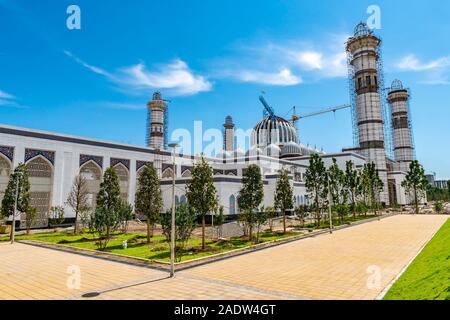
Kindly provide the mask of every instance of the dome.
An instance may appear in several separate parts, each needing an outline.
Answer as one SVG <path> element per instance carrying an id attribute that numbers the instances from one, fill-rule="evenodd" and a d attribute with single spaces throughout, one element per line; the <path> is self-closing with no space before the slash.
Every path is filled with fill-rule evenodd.
<path id="1" fill-rule="evenodd" d="M 237 149 L 232 153 L 235 158 L 243 157 L 245 156 L 245 152 L 241 149 L 239 148 Z"/>
<path id="2" fill-rule="evenodd" d="M 275 116 L 273 117 L 270 116 L 265 118 L 256 125 L 252 133 L 252 146 L 258 146 L 263 148 L 271 144 L 283 145 L 289 142 L 297 142 L 297 135 L 296 130 L 292 124 L 288 121 L 280 117 Z"/>
<path id="3" fill-rule="evenodd" d="M 234 153 L 225 150 L 221 150 L 216 156 L 216 158 L 225 159 L 231 158 L 233 154 Z"/>
<path id="4" fill-rule="evenodd" d="M 265 149 L 265 153 L 267 156 L 274 157 L 279 157 L 281 153 L 281 151 L 280 147 L 274 144 L 269 144 Z"/>
<path id="5" fill-rule="evenodd" d="M 358 36 L 362 36 L 371 35 L 372 33 L 372 32 L 366 23 L 362 22 L 361 22 L 355 27 L 354 34 L 354 35 L 358 37 Z"/>
<path id="6" fill-rule="evenodd" d="M 397 79 L 393 81 L 391 86 L 391 90 L 393 91 L 397 90 L 401 90 L 403 89 L 403 85 L 401 81 Z"/>
<path id="7" fill-rule="evenodd" d="M 255 156 L 262 155 L 263 153 L 263 152 L 259 147 L 255 146 L 251 147 L 246 153 L 246 156 Z"/>
<path id="8" fill-rule="evenodd" d="M 302 154 L 302 149 L 300 145 L 294 142 L 290 142 L 286 144 L 281 148 L 281 158 L 296 157 L 301 156 Z"/>

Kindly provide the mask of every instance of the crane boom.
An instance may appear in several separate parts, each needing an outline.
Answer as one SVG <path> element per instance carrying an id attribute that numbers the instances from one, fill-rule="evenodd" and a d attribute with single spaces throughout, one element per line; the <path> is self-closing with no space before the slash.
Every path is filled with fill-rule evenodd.
<path id="1" fill-rule="evenodd" d="M 297 117 L 298 119 L 302 119 L 315 116 L 318 115 L 331 112 L 335 112 L 341 110 L 349 108 L 351 108 L 351 105 L 345 104 L 347 105 L 343 105 L 315 112 L 298 116 Z"/>
<path id="2" fill-rule="evenodd" d="M 262 95 L 258 97 L 261 103 L 262 103 L 264 107 L 266 112 L 272 117 L 273 117 L 275 116 L 275 112 L 273 108 L 269 105 Z"/>

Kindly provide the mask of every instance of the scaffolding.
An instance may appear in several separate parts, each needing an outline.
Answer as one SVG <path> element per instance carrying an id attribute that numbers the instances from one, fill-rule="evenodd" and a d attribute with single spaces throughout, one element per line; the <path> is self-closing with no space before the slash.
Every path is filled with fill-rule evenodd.
<path id="1" fill-rule="evenodd" d="M 408 88 L 407 87 L 408 97 L 407 105 L 408 119 L 408 125 L 410 132 L 410 142 L 413 149 L 413 159 L 416 160 L 417 158 L 416 153 L 416 149 L 415 144 L 413 127 L 412 122 L 412 115 L 410 106 L 410 102 L 412 98 L 412 94 L 410 89 Z"/>
<path id="2" fill-rule="evenodd" d="M 377 47 L 376 52 L 378 56 L 377 62 L 378 84 L 378 91 L 380 98 L 381 112 L 382 112 L 384 132 L 385 148 L 386 155 L 390 158 L 393 159 L 394 156 L 392 138 L 392 134 L 393 130 L 391 118 L 387 101 L 387 95 L 385 86 L 384 73 L 384 69 L 382 53 L 381 45 L 383 40 L 379 37 L 380 41 L 380 45 Z"/>
<path id="3" fill-rule="evenodd" d="M 358 148 L 360 146 L 359 135 L 358 116 L 357 107 L 355 79 L 355 70 L 352 64 L 353 56 L 350 51 L 347 51 L 347 56 L 348 76 L 349 92 L 351 108 L 352 121 L 353 143 L 354 147 Z"/>
<path id="4" fill-rule="evenodd" d="M 168 101 L 164 100 L 166 102 L 166 106 L 164 112 L 164 119 L 163 121 L 164 125 L 163 129 L 164 139 L 164 147 L 163 145 L 164 150 L 168 150 L 168 144 L 169 144 L 168 140 L 169 122 L 169 108 Z"/>

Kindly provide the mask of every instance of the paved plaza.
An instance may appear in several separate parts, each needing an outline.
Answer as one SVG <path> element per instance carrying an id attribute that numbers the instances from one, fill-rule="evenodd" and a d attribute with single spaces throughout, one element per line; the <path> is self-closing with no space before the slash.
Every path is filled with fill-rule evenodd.
<path id="1" fill-rule="evenodd" d="M 402 270 L 447 220 L 448 216 L 426 215 L 399 215 L 333 232 L 332 235 L 322 235 L 239 256 L 178 272 L 176 278 L 169 280 L 167 271 L 54 250 L 22 244 L 11 245 L 7 243 L 0 244 L 0 299 L 228 299 L 375 299 L 380 293 Z M 83 294 L 97 292 L 94 298 L 84 298 Z"/>

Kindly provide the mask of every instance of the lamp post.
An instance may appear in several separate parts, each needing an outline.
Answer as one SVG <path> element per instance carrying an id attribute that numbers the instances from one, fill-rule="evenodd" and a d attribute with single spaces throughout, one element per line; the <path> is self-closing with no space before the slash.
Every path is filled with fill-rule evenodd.
<path id="1" fill-rule="evenodd" d="M 10 236 L 11 242 L 11 244 L 14 244 L 15 238 L 15 225 L 16 221 L 15 218 L 17 211 L 18 202 L 19 192 L 19 188 L 20 180 L 22 176 L 22 172 L 18 171 L 17 173 L 15 193 L 15 199 L 14 210 L 12 219 L 11 232 Z"/>
<path id="2" fill-rule="evenodd" d="M 170 264 L 170 278 L 174 277 L 175 273 L 175 265 L 174 267 L 175 259 L 175 245 L 176 243 L 175 238 L 176 238 L 175 229 L 176 228 L 175 221 L 176 217 L 175 216 L 175 178 L 176 174 L 175 155 L 176 148 L 180 146 L 179 145 L 175 143 L 169 144 L 170 149 L 172 147 L 173 167 L 172 190 L 172 206 L 171 229 L 171 243 L 170 250 L 171 248 Z"/>
<path id="3" fill-rule="evenodd" d="M 330 183 L 329 176 L 327 175 L 328 193 L 328 206 L 329 220 L 330 234 L 334 233 L 333 232 L 332 214 L 332 206 L 331 208 L 332 196 L 330 187 Z"/>

